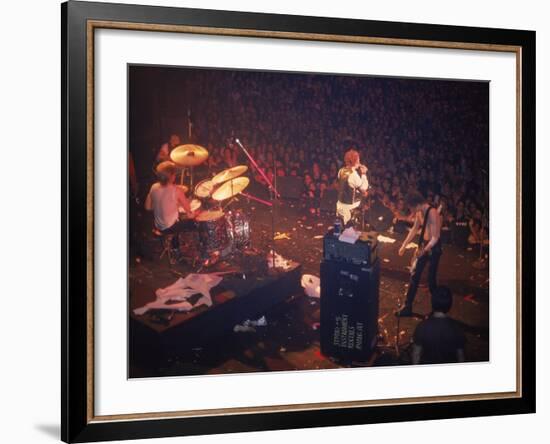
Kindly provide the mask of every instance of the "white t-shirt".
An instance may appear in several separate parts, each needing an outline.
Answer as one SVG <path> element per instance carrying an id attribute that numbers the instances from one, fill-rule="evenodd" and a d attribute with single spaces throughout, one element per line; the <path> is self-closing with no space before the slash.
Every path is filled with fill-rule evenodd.
<path id="1" fill-rule="evenodd" d="M 151 198 L 152 207 L 154 214 L 154 222 L 156 227 L 160 230 L 164 230 L 169 228 L 177 222 L 179 218 L 178 205 L 178 191 L 176 185 L 170 184 L 163 186 L 158 182 L 152 185 L 149 193 Z"/>

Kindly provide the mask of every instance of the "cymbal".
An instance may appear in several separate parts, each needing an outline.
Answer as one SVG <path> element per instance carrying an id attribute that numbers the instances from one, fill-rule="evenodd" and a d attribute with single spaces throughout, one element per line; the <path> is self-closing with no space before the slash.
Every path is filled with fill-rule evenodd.
<path id="1" fill-rule="evenodd" d="M 200 200 L 196 199 L 192 199 L 191 201 L 190 199 L 190 208 L 192 212 L 198 211 L 201 207 L 202 206 L 202 202 Z M 178 207 L 179 214 L 180 213 L 185 213 L 185 211 L 183 207 Z"/>
<path id="2" fill-rule="evenodd" d="M 229 198 L 233 197 L 241 192 L 249 185 L 250 179 L 246 177 L 239 177 L 227 181 L 217 189 L 216 189 L 212 195 L 212 198 L 217 201 L 222 201 Z"/>
<path id="3" fill-rule="evenodd" d="M 214 183 L 210 180 L 206 179 L 197 184 L 194 192 L 197 197 L 202 198 L 206 198 L 210 197 L 211 194 L 215 187 Z"/>
<path id="4" fill-rule="evenodd" d="M 216 185 L 220 184 L 228 180 L 233 179 L 240 176 L 248 170 L 248 167 L 245 165 L 239 165 L 224 170 L 219 173 L 210 180 Z"/>
<path id="5" fill-rule="evenodd" d="M 189 189 L 186 185 L 175 185 L 179 188 L 185 193 L 187 193 Z"/>
<path id="6" fill-rule="evenodd" d="M 179 166 L 185 167 L 196 166 L 202 164 L 208 158 L 209 154 L 206 148 L 198 145 L 190 144 L 180 145 L 176 147 L 170 152 L 170 156 L 171 160 Z"/>

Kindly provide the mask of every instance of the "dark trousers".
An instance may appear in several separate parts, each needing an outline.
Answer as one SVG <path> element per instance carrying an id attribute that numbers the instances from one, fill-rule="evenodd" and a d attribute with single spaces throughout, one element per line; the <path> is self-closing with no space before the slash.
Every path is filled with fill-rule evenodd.
<path id="1" fill-rule="evenodd" d="M 429 262 L 428 279 L 430 293 L 433 294 L 437 286 L 437 272 L 440 259 L 442 254 L 441 241 L 438 241 L 434 246 L 429 253 L 421 257 L 417 260 L 416 267 L 410 278 L 408 290 L 406 298 L 406 306 L 412 307 L 418 288 L 424 268 Z"/>
<path id="2" fill-rule="evenodd" d="M 172 248 L 177 249 L 179 248 L 179 233 L 185 231 L 193 230 L 196 226 L 196 222 L 192 219 L 184 219 L 178 221 L 168 228 L 162 231 L 163 235 L 173 234 L 172 244 Z"/>

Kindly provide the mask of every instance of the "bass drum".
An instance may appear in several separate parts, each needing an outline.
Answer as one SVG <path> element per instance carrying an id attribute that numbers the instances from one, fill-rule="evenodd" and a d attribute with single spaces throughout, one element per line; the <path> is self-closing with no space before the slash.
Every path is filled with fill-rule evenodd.
<path id="1" fill-rule="evenodd" d="M 234 250 L 240 250 L 250 246 L 250 225 L 248 216 L 240 211 L 231 211 L 226 214 L 228 235 Z"/>
<path id="2" fill-rule="evenodd" d="M 230 239 L 227 226 L 226 219 L 222 210 L 218 210 L 214 211 L 205 211 L 199 214 L 196 218 L 196 222 L 198 226 L 198 230 L 201 249 L 201 253 L 205 256 L 211 255 L 213 253 L 222 251 L 229 245 Z"/>

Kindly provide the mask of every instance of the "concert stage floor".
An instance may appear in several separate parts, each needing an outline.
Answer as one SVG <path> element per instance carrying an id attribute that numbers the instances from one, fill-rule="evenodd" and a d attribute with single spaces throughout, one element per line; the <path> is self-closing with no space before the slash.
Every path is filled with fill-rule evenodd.
<path id="1" fill-rule="evenodd" d="M 276 299 L 265 304 L 265 310 L 254 316 L 265 316 L 268 325 L 256 327 L 254 332 L 238 332 L 228 331 L 213 341 L 199 338 L 186 349 L 161 359 L 154 356 L 130 360 L 130 376 L 137 377 L 239 373 L 245 372 L 335 368 L 342 366 L 320 353 L 319 333 L 320 300 L 306 296 L 300 289 L 286 294 L 279 293 Z M 450 287 L 454 295 L 454 303 L 450 314 L 462 327 L 466 335 L 466 361 L 487 361 L 489 357 L 489 269 L 478 270 L 472 266 L 479 253 L 477 249 L 466 249 L 451 245 L 445 245 L 439 269 L 439 282 Z M 396 239 L 395 243 L 379 243 L 379 256 L 381 264 L 379 331 L 381 335 L 378 350 L 369 363 L 357 364 L 378 366 L 409 364 L 407 346 L 420 318 L 402 318 L 397 332 L 397 321 L 393 313 L 405 293 L 409 274 L 410 250 L 401 258 L 397 253 L 403 235 L 380 233 L 390 238 Z M 322 252 L 322 236 L 333 223 L 334 217 L 328 214 L 312 215 L 298 203 L 285 202 L 275 209 L 275 231 L 287 234 L 290 239 L 275 240 L 277 252 L 301 265 L 300 273 L 318 274 Z M 175 281 L 179 275 L 194 271 L 184 265 L 169 266 L 167 260 L 149 260 L 138 250 L 130 249 L 135 252 L 131 256 L 129 272 L 131 293 L 130 310 L 154 298 L 154 290 Z M 241 199 L 237 204 L 250 216 L 252 232 L 252 245 L 267 256 L 271 227 L 271 214 L 268 207 Z M 421 285 L 415 301 L 414 311 L 424 315 L 430 312 L 430 296 L 426 285 Z M 142 236 L 147 234 L 151 226 L 150 214 L 141 214 L 135 227 Z M 130 339 L 137 350 L 146 350 L 147 344 L 140 344 L 140 336 Z M 241 318 L 241 322 L 251 317 L 246 305 L 241 305 L 242 315 L 231 319 Z M 399 355 L 394 344 L 396 334 L 400 337 Z M 209 337 L 208 325 L 204 324 L 203 338 Z"/>

